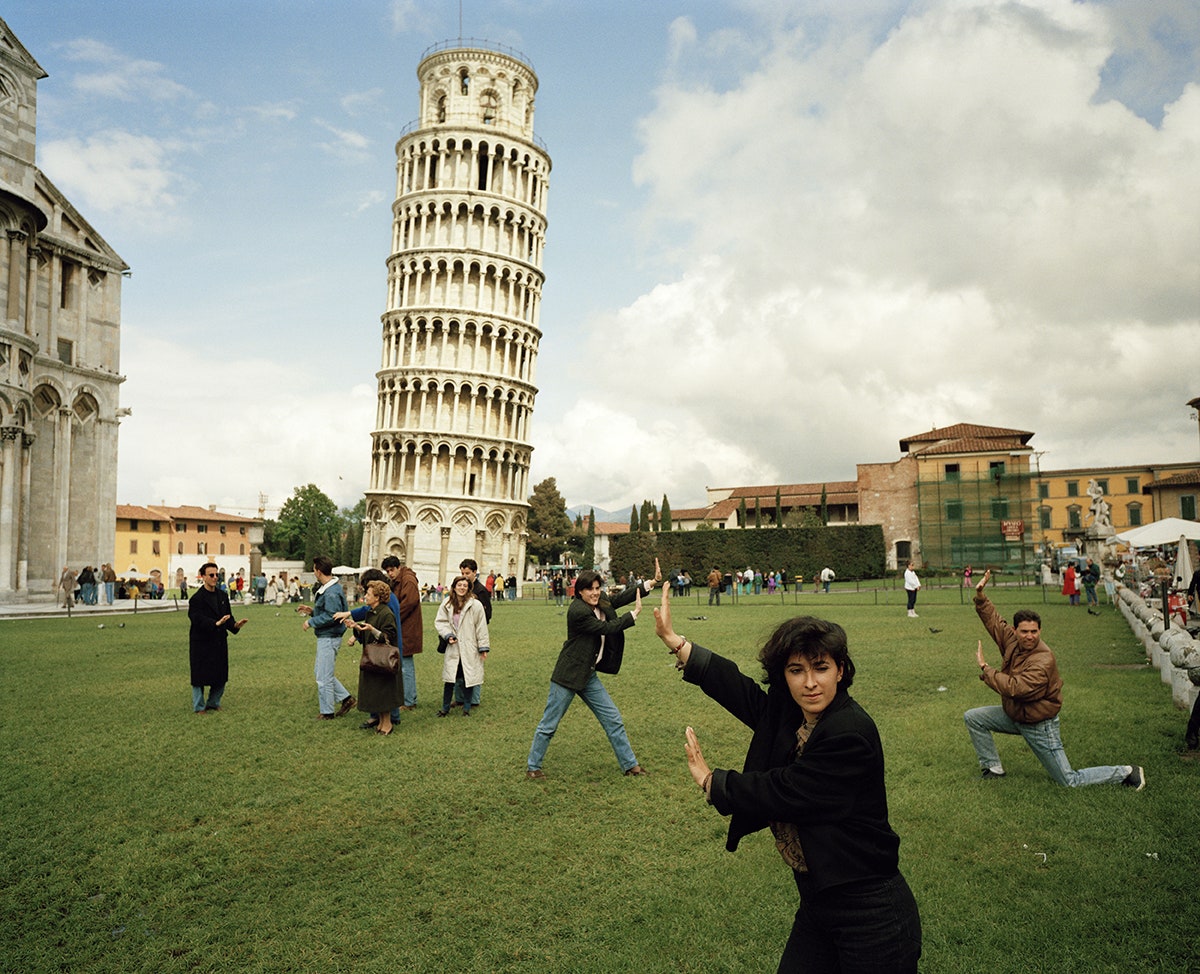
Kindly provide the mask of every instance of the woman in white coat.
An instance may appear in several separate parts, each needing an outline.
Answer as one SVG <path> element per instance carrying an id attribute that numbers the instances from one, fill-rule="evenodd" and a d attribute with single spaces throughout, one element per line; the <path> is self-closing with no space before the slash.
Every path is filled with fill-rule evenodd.
<path id="1" fill-rule="evenodd" d="M 449 593 L 441 605 L 435 619 L 435 627 L 439 635 L 447 640 L 443 669 L 443 704 L 437 715 L 442 718 L 448 715 L 457 681 L 466 691 L 484 681 L 484 662 L 489 651 L 490 642 L 483 605 L 473 596 L 471 583 L 461 575 L 452 582 Z M 470 716 L 470 692 L 463 692 L 463 717 Z"/>

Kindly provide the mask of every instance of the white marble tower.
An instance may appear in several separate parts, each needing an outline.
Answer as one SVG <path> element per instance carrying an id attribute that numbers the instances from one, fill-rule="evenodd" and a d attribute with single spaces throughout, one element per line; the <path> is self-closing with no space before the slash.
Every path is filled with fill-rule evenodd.
<path id="1" fill-rule="evenodd" d="M 517 52 L 473 41 L 441 45 L 427 51 L 419 64 L 420 114 L 396 143 L 397 181 L 391 253 L 387 263 L 387 308 L 381 319 L 383 345 L 362 556 L 364 564 L 376 565 L 388 553 L 413 567 L 422 583 L 450 582 L 462 558 L 475 558 L 482 573 L 524 574 L 531 419 L 536 391 L 535 380 L 550 158 L 533 134 L 534 98 L 539 83 L 531 65 Z"/>

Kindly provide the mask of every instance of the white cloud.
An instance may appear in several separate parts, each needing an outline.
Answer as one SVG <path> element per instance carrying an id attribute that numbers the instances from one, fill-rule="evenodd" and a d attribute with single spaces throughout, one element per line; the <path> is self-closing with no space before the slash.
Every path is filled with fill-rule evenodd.
<path id="1" fill-rule="evenodd" d="M 102 42 L 90 39 L 80 39 L 64 44 L 67 60 L 95 66 L 96 70 L 79 72 L 71 81 L 72 87 L 79 93 L 90 96 L 131 101 L 143 98 L 158 101 L 166 101 L 191 95 L 188 89 L 167 77 L 164 65 L 158 62 L 129 57 Z"/>
<path id="2" fill-rule="evenodd" d="M 83 138 L 76 137 L 47 141 L 39 145 L 41 167 L 84 212 L 94 211 L 105 214 L 131 214 L 139 216 L 143 225 L 162 228 L 174 224 L 180 176 L 172 167 L 171 160 L 178 147 L 175 143 L 116 129 L 108 129 Z"/>
<path id="3" fill-rule="evenodd" d="M 121 403 L 133 411 L 120 427 L 120 503 L 215 504 L 226 510 L 257 507 L 259 491 L 268 495 L 270 505 L 277 508 L 299 484 L 315 483 L 340 506 L 353 506 L 365 491 L 369 477 L 370 435 L 375 416 L 375 390 L 371 385 L 342 383 L 322 372 L 320 360 L 311 367 L 248 357 L 234 348 L 207 348 L 194 342 L 176 343 L 132 327 L 124 328 L 122 370 L 129 376 L 121 391 Z M 186 363 L 186 368 L 172 369 L 170 386 L 163 384 L 164 363 Z M 230 493 L 230 483 L 239 484 L 243 494 Z M 174 329 L 163 325 L 161 333 L 170 334 Z"/>
<path id="4" fill-rule="evenodd" d="M 334 155 L 345 158 L 356 159 L 362 158 L 370 145 L 370 140 L 359 132 L 353 130 L 340 128 L 318 119 L 314 123 L 334 136 L 333 141 L 327 141 L 319 143 L 320 148 Z"/>
<path id="5" fill-rule="evenodd" d="M 618 435 L 640 446 L 621 454 L 629 489 L 604 483 L 616 503 L 645 495 L 635 454 L 645 450 L 674 503 L 698 484 L 661 461 L 682 445 L 710 471 L 709 485 L 753 482 L 760 470 L 776 468 L 784 480 L 853 479 L 855 463 L 894 459 L 900 437 L 959 420 L 1031 429 L 1052 466 L 1194 457 L 1194 430 L 1153 418 L 1180 415 L 1200 361 L 1195 340 L 1200 290 L 1200 87 L 1188 85 L 1157 129 L 1114 101 L 1094 101 L 1113 35 L 1103 9 L 1058 0 L 946 2 L 922 3 L 873 49 L 861 36 L 831 33 L 818 45 L 794 25 L 720 93 L 709 86 L 708 38 L 698 38 L 684 20 L 673 23 L 667 45 L 675 68 L 640 127 L 644 147 L 633 173 L 649 200 L 640 225 L 649 242 L 684 270 L 591 330 L 596 339 L 577 377 L 582 401 L 618 403 L 627 416 Z M 539 468 L 555 471 L 570 501 L 593 499 L 588 487 L 539 458 Z M 1145 435 L 1130 438 L 1131 415 Z"/>

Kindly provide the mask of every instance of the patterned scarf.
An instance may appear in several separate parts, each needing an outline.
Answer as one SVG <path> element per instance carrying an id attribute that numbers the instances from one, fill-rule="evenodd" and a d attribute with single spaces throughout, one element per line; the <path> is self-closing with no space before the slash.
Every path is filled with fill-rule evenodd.
<path id="1" fill-rule="evenodd" d="M 784 861 L 795 871 L 805 873 L 808 869 L 796 825 L 790 822 L 770 821 L 769 826 L 775 838 L 777 848 Z M 811 723 L 805 722 L 798 727 L 796 733 L 797 741 L 793 760 L 798 760 L 816 724 L 816 719 Z"/>

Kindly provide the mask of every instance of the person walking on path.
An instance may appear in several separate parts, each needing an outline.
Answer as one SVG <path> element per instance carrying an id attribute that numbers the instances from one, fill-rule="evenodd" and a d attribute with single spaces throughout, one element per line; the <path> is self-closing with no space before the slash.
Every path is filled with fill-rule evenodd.
<path id="1" fill-rule="evenodd" d="M 1100 579 L 1100 573 L 1092 558 L 1088 558 L 1084 569 L 1081 575 L 1081 579 L 1085 592 L 1088 611 L 1092 613 L 1098 609 L 1097 585 Z"/>
<path id="2" fill-rule="evenodd" d="M 203 584 L 190 598 L 188 612 L 190 622 L 189 645 L 189 659 L 194 713 L 200 714 L 219 711 L 228 676 L 228 634 L 237 635 L 248 620 L 234 621 L 227 593 L 218 590 L 218 569 L 215 563 L 209 562 L 202 566 L 200 572 Z M 206 702 L 204 694 L 204 686 L 209 686 L 209 695 Z"/>
<path id="3" fill-rule="evenodd" d="M 74 594 L 76 585 L 77 577 L 76 573 L 69 566 L 63 568 L 59 581 L 59 587 L 62 599 L 61 608 L 69 608 L 73 606 L 75 598 Z"/>
<path id="4" fill-rule="evenodd" d="M 720 606 L 720 599 L 722 580 L 722 575 L 718 569 L 714 567 L 707 576 L 707 581 L 709 592 L 708 605 L 713 605 L 715 600 L 715 605 Z"/>
<path id="5" fill-rule="evenodd" d="M 1021 609 L 1014 613 L 1012 625 L 1002 619 L 983 591 L 991 577 L 989 569 L 975 588 L 974 604 L 979 617 L 1004 659 L 1000 670 L 988 665 L 979 640 L 976 657 L 980 670 L 980 679 L 1001 696 L 1002 705 L 974 708 L 963 715 L 985 779 L 1003 778 L 1006 774 L 995 745 L 993 733 L 1020 734 L 1056 783 L 1070 788 L 1100 784 L 1122 784 L 1140 791 L 1146 784 L 1142 766 L 1103 766 L 1072 770 L 1061 742 L 1058 716 L 1062 703 L 1062 684 L 1054 654 L 1041 638 L 1041 619 L 1033 610 Z"/>
<path id="6" fill-rule="evenodd" d="M 911 618 L 918 618 L 915 608 L 917 594 L 921 587 L 921 583 L 916 572 L 914 562 L 910 559 L 907 564 L 904 576 L 904 583 L 907 599 L 907 616 Z"/>

